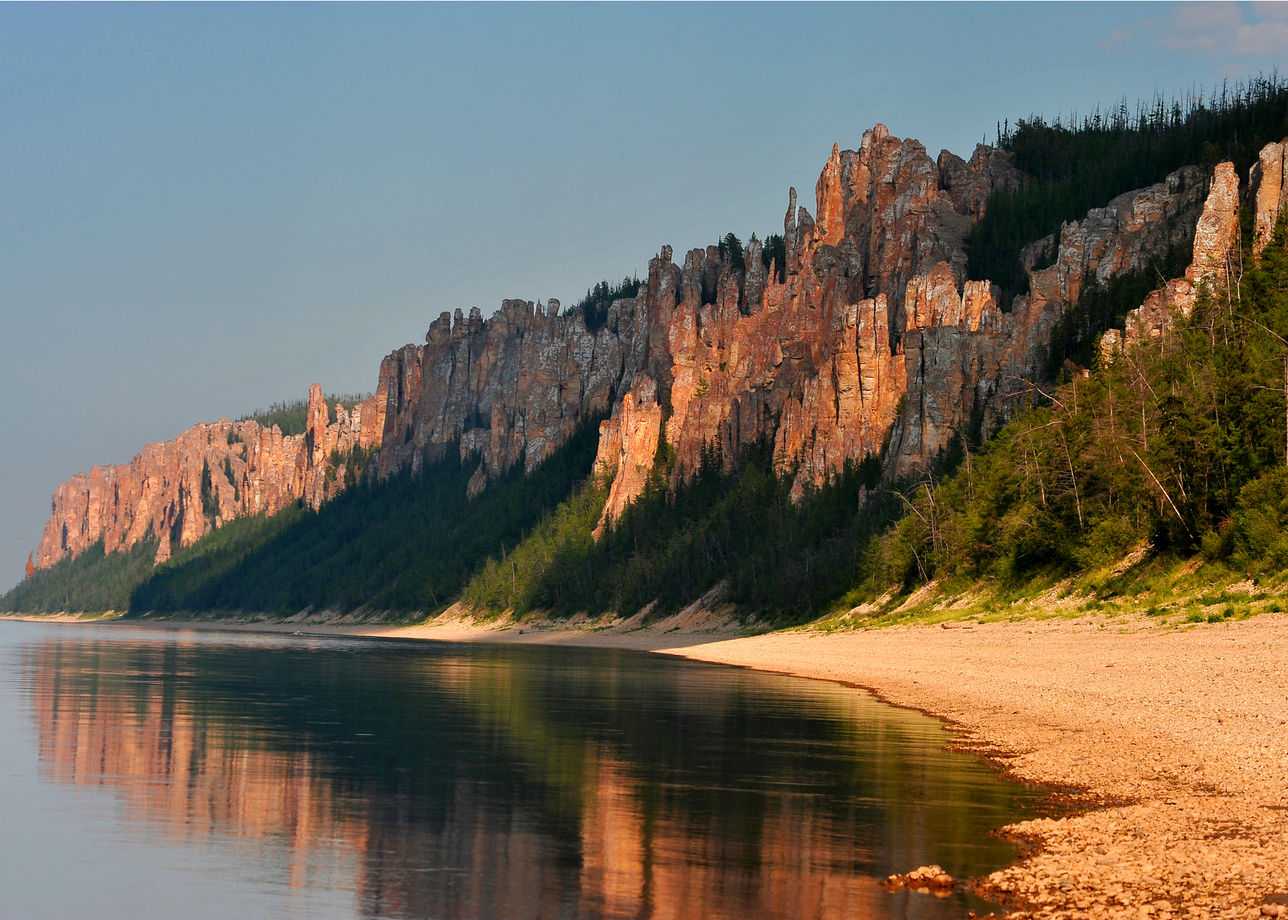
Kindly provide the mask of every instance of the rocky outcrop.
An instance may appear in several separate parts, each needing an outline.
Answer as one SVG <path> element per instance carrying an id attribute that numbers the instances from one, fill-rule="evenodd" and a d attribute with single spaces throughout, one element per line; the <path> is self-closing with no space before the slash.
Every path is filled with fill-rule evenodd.
<path id="1" fill-rule="evenodd" d="M 631 501 L 642 493 L 652 472 L 654 460 L 660 439 L 663 411 L 657 400 L 656 385 L 650 377 L 642 376 L 636 388 L 623 396 L 617 415 L 617 424 L 601 423 L 596 465 L 596 474 L 612 481 L 600 527 L 595 531 L 598 537 L 604 521 L 616 519 Z"/>
<path id="2" fill-rule="evenodd" d="M 1238 212 L 1239 206 L 1239 182 L 1233 163 L 1226 162 L 1216 165 L 1211 186 L 1195 229 L 1191 262 L 1183 278 L 1172 280 L 1149 294 L 1142 305 L 1128 314 L 1123 330 L 1111 329 L 1102 336 L 1100 344 L 1102 359 L 1113 360 L 1116 355 L 1142 342 L 1163 337 L 1173 326 L 1177 318 L 1187 316 L 1194 306 L 1199 290 L 1205 287 L 1228 294 L 1227 286 L 1239 257 L 1237 250 L 1239 238 Z"/>
<path id="3" fill-rule="evenodd" d="M 1051 329 L 1086 282 L 1145 265 L 1151 255 L 1192 234 L 1203 198 L 1197 170 L 1182 170 L 1155 186 L 1127 193 L 1061 228 L 1054 265 L 1030 272 L 1030 292 L 1005 306 L 987 281 L 966 281 L 964 238 L 992 188 L 1019 181 L 1007 155 L 980 147 L 969 163 L 944 152 L 935 162 L 916 141 L 898 140 L 880 125 L 865 134 L 857 152 L 834 148 L 816 187 L 817 220 L 790 195 L 784 223 L 788 267 L 784 282 L 763 271 L 758 243 L 752 241 L 740 266 L 722 260 L 716 247 L 689 252 L 676 280 L 669 249 L 652 261 L 645 303 L 633 311 L 650 325 L 649 342 L 660 344 L 626 390 L 657 393 L 658 412 L 617 411 L 602 428 L 599 469 L 613 478 L 605 518 L 611 520 L 645 487 L 657 455 L 675 458 L 665 473 L 674 481 L 691 473 L 713 447 L 730 464 L 741 446 L 762 437 L 771 438 L 779 470 L 794 476 L 795 495 L 886 444 L 889 472 L 904 477 L 927 467 L 968 424 L 992 428 L 1027 392 L 1027 383 L 1044 372 Z M 667 450 L 659 451 L 654 433 L 660 414 Z"/>
<path id="4" fill-rule="evenodd" d="M 1255 212 L 1253 228 L 1253 253 L 1258 260 L 1271 239 L 1288 195 L 1288 172 L 1285 168 L 1284 158 L 1288 153 L 1288 138 L 1281 142 L 1268 144 L 1260 151 L 1258 162 L 1252 168 L 1248 183 L 1255 193 Z"/>
<path id="5" fill-rule="evenodd" d="M 458 443 L 462 458 L 478 457 L 479 466 L 474 489 L 521 460 L 529 471 L 546 458 L 585 420 L 607 413 L 617 398 L 623 372 L 646 344 L 635 341 L 635 317 L 629 302 L 611 307 L 605 327 L 589 332 L 580 313 L 560 317 L 558 300 L 545 304 L 506 299 L 498 312 L 485 321 L 476 307 L 467 318 L 458 309 L 454 316 L 444 313 L 429 328 L 424 346 L 407 346 L 391 354 L 382 364 L 377 395 L 386 408 L 379 471 L 382 477 L 407 468 L 414 472 L 442 456 L 449 444 Z"/>
<path id="6" fill-rule="evenodd" d="M 1196 283 L 1207 281 L 1213 284 L 1224 284 L 1231 276 L 1239 234 L 1238 218 L 1239 202 L 1239 182 L 1233 164 L 1226 162 L 1216 165 L 1211 188 L 1201 216 L 1195 230 L 1193 261 L 1186 274 L 1188 279 Z"/>
<path id="7" fill-rule="evenodd" d="M 995 189 L 1003 188 L 1013 190 L 1019 186 L 1022 176 L 1013 166 L 1011 155 L 1004 151 L 981 144 L 976 147 L 969 163 L 947 151 L 941 151 L 937 161 L 941 188 L 951 201 L 954 211 L 975 221 L 984 216 L 988 198 Z"/>
<path id="8" fill-rule="evenodd" d="M 1199 232 L 1196 223 L 1204 206 L 1202 173 L 1195 167 L 1185 167 L 1169 175 L 1163 182 L 1119 195 L 1102 208 L 1091 209 L 1083 220 L 1063 224 L 1058 237 L 1058 254 L 1054 265 L 1040 270 L 1030 270 L 1031 300 L 1045 303 L 1076 302 L 1085 283 L 1093 280 L 1105 285 L 1116 274 L 1144 269 L 1152 258 L 1173 243 L 1184 240 Z"/>
<path id="9" fill-rule="evenodd" d="M 175 547 L 188 546 L 232 519 L 263 513 L 272 514 L 300 499 L 313 508 L 339 492 L 353 477 L 352 456 L 355 446 L 370 451 L 379 447 L 363 417 L 380 411 L 373 398 L 347 411 L 337 404 L 332 422 L 319 385 L 314 384 L 310 392 L 307 429 L 303 435 L 285 436 L 277 426 L 267 428 L 254 421 L 222 421 L 197 425 L 172 440 L 148 445 L 128 464 L 95 467 L 60 485 L 53 496 L 51 513 L 33 561 L 37 568 L 47 568 L 62 559 L 75 556 L 102 539 L 106 553 L 127 549 L 144 540 L 157 540 L 156 562 L 166 561 Z"/>
<path id="10" fill-rule="evenodd" d="M 786 276 L 782 282 L 763 264 L 760 245 L 753 237 L 741 265 L 723 261 L 716 247 L 689 251 L 678 273 L 668 248 L 652 261 L 644 304 L 633 309 L 649 325 L 650 359 L 639 366 L 647 381 L 632 381 L 631 392 L 657 392 L 673 466 L 665 472 L 674 480 L 690 474 L 713 446 L 730 463 L 741 446 L 763 436 L 772 439 L 781 468 L 797 468 L 797 491 L 869 452 L 879 451 L 907 388 L 904 357 L 898 342 L 908 323 L 929 322 L 921 277 L 934 272 L 938 288 L 957 288 L 965 277 L 964 237 L 992 182 L 1014 182 L 1017 175 L 1006 156 L 978 151 L 969 164 L 943 153 L 950 170 L 943 174 L 919 142 L 899 140 L 880 125 L 865 133 L 858 151 L 834 148 L 816 186 L 817 220 L 798 201 L 792 189 L 785 218 Z M 605 516 L 612 518 L 642 489 L 653 464 L 655 415 L 616 411 L 603 428 L 598 469 L 614 477 Z M 904 301 L 911 284 L 923 313 L 909 319 Z M 973 291 L 971 305 L 982 310 Z"/>

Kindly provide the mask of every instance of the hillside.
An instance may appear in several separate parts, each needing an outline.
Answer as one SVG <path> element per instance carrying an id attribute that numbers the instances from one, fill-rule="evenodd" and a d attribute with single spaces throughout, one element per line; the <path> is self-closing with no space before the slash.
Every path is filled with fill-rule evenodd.
<path id="1" fill-rule="evenodd" d="M 1045 126 L 1031 122 L 966 160 L 870 129 L 857 150 L 834 148 L 819 178 L 813 215 L 791 195 L 781 237 L 725 238 L 676 262 L 668 245 L 650 261 L 646 279 L 596 285 L 574 309 L 510 299 L 493 317 L 442 314 L 420 344 L 397 349 L 382 362 L 374 397 L 332 410 L 316 385 L 301 435 L 250 420 L 200 425 L 118 467 L 99 467 L 60 486 L 29 579 L 0 600 L 0 609 L 99 608 L 105 594 L 82 589 L 87 583 L 127 586 L 131 611 L 204 609 L 432 611 L 463 594 L 480 611 L 664 611 L 715 593 L 746 613 L 796 620 L 935 579 L 1059 577 L 1138 547 L 1255 566 L 1237 517 L 1247 488 L 1277 494 L 1267 473 L 1285 444 L 1277 336 L 1288 334 L 1277 308 L 1283 145 L 1266 145 L 1288 135 L 1288 90 L 1263 82 L 1216 105 L 1104 126 L 1049 129 L 1135 157 L 1146 137 L 1154 147 L 1260 153 L 1252 185 L 1238 186 L 1252 163 L 1206 169 L 1156 156 L 1138 169 L 1096 174 L 1101 204 L 1011 252 L 1026 283 L 975 278 L 982 228 L 1001 240 L 1048 220 L 1063 188 L 1088 181 L 1076 168 L 1027 172 L 1023 140 Z M 421 507 L 416 525 L 382 510 Z M 390 553 L 403 532 L 421 551 Z M 429 533 L 458 549 L 446 563 Z M 1147 174 L 1154 184 L 1118 188 Z M 141 570 L 140 552 L 159 565 Z"/>
<path id="2" fill-rule="evenodd" d="M 1219 166 L 1210 202 L 1220 201 L 1226 214 L 1221 227 L 1204 227 L 1220 236 L 1226 257 L 1203 264 L 1198 241 L 1188 277 L 1167 284 L 1126 317 L 1125 330 L 1105 333 L 1094 373 L 1077 375 L 1051 392 L 1043 404 L 1019 414 L 980 453 L 935 487 L 922 489 L 910 500 L 910 512 L 875 547 L 867 580 L 872 598 L 894 583 L 907 590 L 937 581 L 940 599 L 981 581 L 1013 590 L 1074 577 L 1068 590 L 1107 600 L 1123 593 L 1149 595 L 1154 614 L 1215 609 L 1225 618 L 1255 609 L 1279 609 L 1278 597 L 1252 598 L 1282 584 L 1288 553 L 1288 443 L 1284 435 L 1288 405 L 1288 221 L 1279 208 L 1284 144 L 1265 147 L 1253 178 L 1262 180 L 1254 195 L 1239 195 L 1233 170 Z M 1214 581 L 1237 581 L 1246 576 L 1254 581 L 1233 592 L 1205 590 Z M 1182 564 L 1205 564 L 1202 576 Z"/>

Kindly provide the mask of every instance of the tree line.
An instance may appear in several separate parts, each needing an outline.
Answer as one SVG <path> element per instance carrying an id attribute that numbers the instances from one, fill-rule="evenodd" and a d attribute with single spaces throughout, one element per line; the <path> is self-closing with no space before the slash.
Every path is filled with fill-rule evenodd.
<path id="1" fill-rule="evenodd" d="M 713 590 L 743 613 L 778 621 L 798 621 L 824 612 L 856 579 L 865 547 L 882 522 L 892 520 L 893 502 L 875 489 L 881 478 L 880 461 L 874 456 L 845 468 L 795 503 L 790 496 L 794 471 L 776 468 L 771 439 L 762 439 L 747 447 L 729 471 L 719 450 L 708 448 L 696 473 L 671 488 L 660 473 L 597 541 L 590 537 L 606 498 L 606 484 L 591 482 L 519 545 L 489 560 L 465 587 L 461 598 L 475 610 L 524 614 L 539 611 L 562 615 L 611 611 L 627 617 L 645 609 L 652 619 L 674 612 Z"/>
<path id="2" fill-rule="evenodd" d="M 1015 165 L 1028 176 L 1017 189 L 998 188 L 988 197 L 984 217 L 974 225 L 967 239 L 969 278 L 993 281 L 1004 290 L 1003 304 L 1028 289 L 1028 277 L 1018 257 L 1023 247 L 1059 231 L 1061 222 L 1080 219 L 1092 208 L 1102 206 L 1119 194 L 1156 183 L 1181 166 L 1198 164 L 1209 177 L 1217 161 L 1232 160 L 1243 175 L 1266 143 L 1279 141 L 1288 136 L 1288 85 L 1275 73 L 1234 84 L 1224 83 L 1211 93 L 1193 92 L 1167 101 L 1162 95 L 1129 109 L 1125 100 L 1115 109 L 1047 121 L 1039 115 L 998 126 L 997 146 L 1014 154 Z"/>

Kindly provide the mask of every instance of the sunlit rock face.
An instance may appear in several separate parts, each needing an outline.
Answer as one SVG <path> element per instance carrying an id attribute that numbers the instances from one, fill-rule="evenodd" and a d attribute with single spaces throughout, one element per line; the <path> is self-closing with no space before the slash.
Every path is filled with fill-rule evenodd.
<path id="1" fill-rule="evenodd" d="M 353 479 L 346 458 L 355 446 L 378 455 L 365 474 L 381 478 L 421 469 L 453 449 L 475 466 L 471 493 L 518 462 L 531 471 L 582 425 L 602 417 L 596 469 L 610 484 L 603 522 L 615 519 L 655 477 L 676 484 L 712 455 L 730 467 L 747 444 L 766 438 L 796 494 L 886 446 L 887 472 L 904 477 L 925 469 L 968 424 L 991 432 L 1045 370 L 1048 341 L 1056 321 L 1087 283 L 1146 265 L 1150 256 L 1195 232 L 1195 267 L 1155 311 L 1168 316 L 1197 280 L 1219 270 L 1236 224 L 1238 178 L 1219 170 L 1202 217 L 1202 176 L 1190 167 L 1153 186 L 1126 193 L 1024 250 L 1031 290 L 1007 303 L 989 281 L 967 281 L 965 236 L 983 213 L 990 192 L 1023 181 L 1008 153 L 981 145 L 967 161 L 945 151 L 933 159 L 918 141 L 898 139 L 880 124 L 863 134 L 857 151 L 834 146 L 815 188 L 815 216 L 799 205 L 793 188 L 784 220 L 785 265 L 768 264 L 754 236 L 738 260 L 714 246 L 689 250 L 678 263 L 670 246 L 660 248 L 637 295 L 613 303 L 601 328 L 588 330 L 580 311 L 561 316 L 560 304 L 508 299 L 486 320 L 479 309 L 443 314 L 429 326 L 424 345 L 405 345 L 381 361 L 375 395 L 349 413 L 328 411 L 317 386 L 310 394 L 308 431 L 294 438 L 249 422 L 198 425 L 171 441 L 147 446 L 129 465 L 96 468 L 59 486 L 34 565 L 44 568 L 101 540 L 109 553 L 156 537 L 159 561 L 241 514 L 274 513 L 295 500 L 316 508 Z M 1258 228 L 1279 213 L 1284 145 L 1270 145 L 1259 166 Z M 1148 304 L 1137 323 L 1143 330 L 1158 325 Z M 1034 267 L 1041 252 L 1054 252 L 1051 266 Z"/>
<path id="2" fill-rule="evenodd" d="M 1285 169 L 1284 159 L 1288 154 L 1288 138 L 1281 142 L 1268 144 L 1260 152 L 1257 164 L 1252 167 L 1249 184 L 1254 193 L 1254 225 L 1253 239 L 1254 257 L 1259 258 L 1270 241 L 1288 195 L 1288 173 Z"/>
<path id="3" fill-rule="evenodd" d="M 881 124 L 865 134 L 857 151 L 834 148 L 816 186 L 817 219 L 799 206 L 793 189 L 784 223 L 786 276 L 765 269 L 757 241 L 748 244 L 742 264 L 732 264 L 714 247 L 690 251 L 677 271 L 668 248 L 650 263 L 648 290 L 629 307 L 649 325 L 650 355 L 638 365 L 662 408 L 662 435 L 675 461 L 667 473 L 674 481 L 691 473 L 712 446 L 731 464 L 742 446 L 769 437 L 780 471 L 793 475 L 796 494 L 888 443 L 887 466 L 894 475 L 910 475 L 930 464 L 973 418 L 990 431 L 1026 392 L 1025 383 L 1043 374 L 1050 334 L 1059 317 L 1088 281 L 1143 266 L 1151 255 L 1192 233 L 1203 200 L 1196 170 L 1182 170 L 1150 188 L 1129 192 L 1071 222 L 1040 248 L 1056 247 L 1054 265 L 1030 269 L 1031 291 L 1006 305 L 988 281 L 966 281 L 964 238 L 994 187 L 1013 187 L 1020 178 L 1006 153 L 980 146 L 968 162 L 945 152 L 933 161 L 917 141 L 896 139 Z M 603 428 L 598 469 L 616 474 L 604 516 L 611 520 L 642 490 L 657 454 L 653 417 L 639 412 L 637 399 L 628 411 L 619 405 Z M 638 390 L 638 376 L 625 389 Z"/>
<path id="4" fill-rule="evenodd" d="M 127 464 L 95 467 L 60 485 L 53 495 L 51 512 L 33 561 L 37 568 L 47 568 L 62 559 L 75 556 L 102 539 L 106 553 L 125 550 L 148 538 L 158 541 L 156 562 L 168 559 L 174 547 L 189 546 L 232 519 L 263 513 L 274 514 L 292 502 L 303 501 L 315 509 L 344 488 L 354 447 L 372 451 L 379 446 L 382 408 L 374 397 L 354 407 L 351 412 L 338 405 L 328 410 L 320 385 L 311 387 L 306 433 L 286 437 L 277 426 L 265 427 L 254 421 L 200 423 L 171 440 L 148 445 Z"/>
<path id="5" fill-rule="evenodd" d="M 604 514 L 604 520 L 616 519 L 632 499 L 643 491 L 651 472 L 661 433 L 662 409 L 657 400 L 656 386 L 652 378 L 642 375 L 635 388 L 624 395 L 614 424 L 603 422 L 600 428 L 600 441 L 597 456 L 597 474 L 613 479 Z"/>
<path id="6" fill-rule="evenodd" d="M 1188 315 L 1203 288 L 1216 295 L 1228 293 L 1234 268 L 1239 262 L 1239 224 L 1240 184 L 1232 162 L 1224 162 L 1215 167 L 1210 188 L 1195 228 L 1191 262 L 1183 278 L 1173 279 L 1149 294 L 1141 306 L 1127 314 L 1124 330 L 1108 330 L 1100 341 L 1100 355 L 1109 360 L 1143 342 L 1162 337 L 1173 327 L 1177 319 Z M 1283 144 L 1270 144 L 1263 149 L 1258 166 L 1253 169 L 1253 179 L 1262 183 L 1255 191 L 1254 231 L 1255 256 L 1260 256 L 1279 217 L 1281 202 Z"/>

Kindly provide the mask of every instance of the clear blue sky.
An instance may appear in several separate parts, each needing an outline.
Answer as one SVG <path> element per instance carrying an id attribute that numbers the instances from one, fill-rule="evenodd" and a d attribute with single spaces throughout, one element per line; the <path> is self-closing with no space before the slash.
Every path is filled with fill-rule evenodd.
<path id="1" fill-rule="evenodd" d="M 315 379 L 330 392 L 371 390 L 384 353 L 421 337 L 439 311 L 477 305 L 490 314 L 504 297 L 574 300 L 594 281 L 640 272 L 663 243 L 682 251 L 725 234 L 780 231 L 790 184 L 811 204 L 815 181 L 834 141 L 853 148 L 873 122 L 965 156 L 1005 118 L 1080 111 L 1274 68 L 1288 53 L 1288 11 L 1275 4 L 524 5 L 3 5 L 0 10 L 0 386 L 7 403 L 0 474 L 0 591 L 19 580 L 59 482 L 96 464 L 127 462 L 144 443 L 172 437 L 189 425 L 303 395 Z"/>

